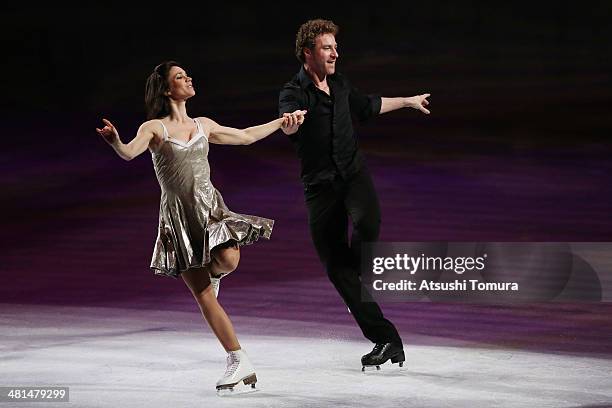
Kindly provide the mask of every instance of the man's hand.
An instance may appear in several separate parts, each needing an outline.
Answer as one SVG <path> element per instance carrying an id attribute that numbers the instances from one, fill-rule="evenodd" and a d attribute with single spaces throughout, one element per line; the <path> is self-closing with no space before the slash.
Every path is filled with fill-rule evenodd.
<path id="1" fill-rule="evenodd" d="M 296 133 L 300 125 L 304 122 L 307 111 L 305 110 L 297 110 L 291 113 L 284 113 L 283 116 L 286 119 L 281 129 L 286 135 L 290 135 Z"/>
<path id="2" fill-rule="evenodd" d="M 425 106 L 429 105 L 429 101 L 426 99 L 431 95 L 428 93 L 409 97 L 381 97 L 381 103 L 380 114 L 408 107 L 416 109 L 426 114 L 430 114 L 430 112 Z"/>
<path id="3" fill-rule="evenodd" d="M 427 99 L 431 94 L 423 94 L 419 95 L 405 98 L 406 107 L 410 107 L 421 111 L 426 114 L 430 114 L 429 110 L 424 107 L 430 104 Z"/>

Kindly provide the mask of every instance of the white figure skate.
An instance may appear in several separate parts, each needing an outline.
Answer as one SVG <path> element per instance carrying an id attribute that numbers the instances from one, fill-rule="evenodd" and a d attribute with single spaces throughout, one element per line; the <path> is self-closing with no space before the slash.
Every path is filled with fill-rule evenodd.
<path id="1" fill-rule="evenodd" d="M 256 391 L 255 386 L 257 379 L 254 369 L 244 350 L 229 351 L 226 359 L 227 365 L 225 373 L 222 378 L 218 380 L 216 385 L 217 393 L 220 396 Z"/>
<path id="2" fill-rule="evenodd" d="M 210 281 L 215 294 L 215 297 L 218 298 L 218 296 L 220 288 L 220 283 L 221 277 L 214 277 L 210 276 Z"/>

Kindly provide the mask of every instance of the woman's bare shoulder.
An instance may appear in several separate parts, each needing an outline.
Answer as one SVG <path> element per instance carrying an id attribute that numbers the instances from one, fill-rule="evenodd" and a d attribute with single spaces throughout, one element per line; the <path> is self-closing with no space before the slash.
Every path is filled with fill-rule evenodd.
<path id="1" fill-rule="evenodd" d="M 207 117 L 202 116 L 197 118 L 200 122 L 204 128 L 204 131 L 208 134 L 210 134 L 211 130 L 220 125 L 212 119 L 208 117 Z"/>

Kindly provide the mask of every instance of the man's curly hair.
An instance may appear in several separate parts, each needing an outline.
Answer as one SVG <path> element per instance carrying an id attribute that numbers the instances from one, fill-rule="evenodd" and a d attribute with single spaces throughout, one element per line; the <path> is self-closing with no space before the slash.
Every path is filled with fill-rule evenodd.
<path id="1" fill-rule="evenodd" d="M 314 19 L 302 24 L 297 33 L 296 38 L 296 43 L 295 54 L 299 61 L 303 63 L 305 62 L 304 51 L 303 53 L 304 48 L 314 49 L 316 37 L 323 34 L 329 34 L 338 35 L 339 27 L 330 20 L 318 19 Z"/>

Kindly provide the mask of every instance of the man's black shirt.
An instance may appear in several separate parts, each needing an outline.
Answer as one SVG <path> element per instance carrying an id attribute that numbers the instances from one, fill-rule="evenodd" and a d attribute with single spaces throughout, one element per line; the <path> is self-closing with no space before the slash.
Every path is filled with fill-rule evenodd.
<path id="1" fill-rule="evenodd" d="M 304 122 L 295 134 L 289 136 L 293 143 L 301 162 L 301 178 L 306 186 L 331 180 L 338 176 L 346 179 L 358 172 L 364 163 L 353 136 L 352 115 L 362 122 L 381 112 L 381 96 L 367 96 L 354 89 L 345 77 L 337 73 L 327 76 L 327 83 L 330 89 L 330 95 L 317 88 L 302 67 L 292 80 L 285 84 L 279 95 L 279 114 L 289 113 L 299 109 L 308 111 Z"/>

